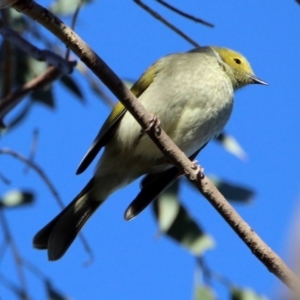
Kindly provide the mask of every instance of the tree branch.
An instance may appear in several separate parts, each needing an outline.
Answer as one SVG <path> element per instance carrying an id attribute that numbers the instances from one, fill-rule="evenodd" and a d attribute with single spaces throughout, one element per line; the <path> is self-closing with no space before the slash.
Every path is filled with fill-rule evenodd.
<path id="1" fill-rule="evenodd" d="M 135 3 L 141 7 L 155 18 L 160 21 L 164 24 L 169 28 L 175 32 L 195 47 L 199 47 L 200 45 L 188 36 L 182 31 L 178 28 L 172 24 L 160 15 L 155 11 L 145 4 L 140 0 L 133 0 Z"/>
<path id="2" fill-rule="evenodd" d="M 6 127 L 3 123 L 4 117 L 29 94 L 37 89 L 42 88 L 47 85 L 51 83 L 62 75 L 61 71 L 57 68 L 53 67 L 49 67 L 45 72 L 39 75 L 35 78 L 31 80 L 26 83 L 21 87 L 16 89 L 9 94 L 1 100 L 0 105 L 0 128 Z"/>
<path id="3" fill-rule="evenodd" d="M 285 264 L 253 231 L 249 226 L 237 213 L 220 193 L 206 177 L 200 178 L 194 165 L 166 134 L 162 129 L 153 128 L 156 130 L 147 131 L 148 134 L 167 158 L 193 182 L 201 192 L 216 209 L 258 258 L 264 263 L 266 267 L 288 286 L 296 294 L 300 296 L 299 279 Z M 138 101 L 121 80 L 89 46 L 74 32 L 60 20 L 50 12 L 36 3 L 30 0 L 17 1 L 13 6 L 15 9 L 37 21 L 49 30 L 72 50 L 107 86 L 124 105 L 140 124 L 142 128 L 147 129 L 153 120 L 153 116 L 147 112 L 140 102 Z"/>

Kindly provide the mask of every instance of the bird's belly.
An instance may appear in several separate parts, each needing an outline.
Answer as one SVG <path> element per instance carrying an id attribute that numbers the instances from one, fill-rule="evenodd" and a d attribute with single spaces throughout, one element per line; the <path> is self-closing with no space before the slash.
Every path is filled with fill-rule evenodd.
<path id="1" fill-rule="evenodd" d="M 230 116 L 232 110 L 233 102 L 231 98 L 226 102 L 216 101 L 216 103 L 210 103 L 210 107 L 197 106 L 199 107 L 183 107 L 180 113 L 170 110 L 170 116 L 165 117 L 162 121 L 162 127 L 179 148 L 189 157 L 222 131 Z M 155 167 L 156 162 L 161 163 L 163 156 L 161 152 L 147 134 L 145 132 L 137 138 L 135 134 L 134 147 L 129 147 L 130 153 L 124 154 L 132 157 L 136 163 L 148 165 Z M 139 131 L 141 132 L 140 126 L 135 122 Z M 123 144 L 125 153 L 126 151 L 126 145 Z M 126 139 L 128 143 L 128 136 Z"/>
<path id="2" fill-rule="evenodd" d="M 189 92 L 187 97 L 187 91 L 177 88 L 182 82 L 182 78 L 175 72 L 170 78 L 166 76 L 163 79 L 168 81 L 167 88 L 162 88 L 155 80 L 152 84 L 139 99 L 143 104 L 147 110 L 157 117 L 161 122 L 161 126 L 179 148 L 189 156 L 193 154 L 207 143 L 211 139 L 222 131 L 229 118 L 232 111 L 233 103 L 233 93 L 232 84 L 225 75 L 219 78 L 212 70 L 199 70 L 194 67 L 189 81 L 185 83 Z M 119 150 L 116 152 L 126 160 L 135 165 L 155 166 L 157 161 L 162 161 L 163 155 L 146 133 L 141 133 L 141 127 L 130 114 L 126 112 L 114 136 L 113 146 Z M 200 75 L 200 79 L 195 82 L 192 77 L 198 78 Z M 145 169 L 145 174 L 149 171 Z"/>
<path id="3" fill-rule="evenodd" d="M 173 133 L 169 134 L 172 139 L 182 151 L 186 153 L 187 157 L 191 155 L 201 148 L 214 137 L 220 133 L 223 129 L 229 118 L 232 110 L 232 102 L 230 101 L 227 105 L 218 107 L 217 105 L 212 107 L 203 114 L 203 109 L 194 108 L 193 111 L 189 110 L 184 110 L 179 122 L 177 130 Z"/>

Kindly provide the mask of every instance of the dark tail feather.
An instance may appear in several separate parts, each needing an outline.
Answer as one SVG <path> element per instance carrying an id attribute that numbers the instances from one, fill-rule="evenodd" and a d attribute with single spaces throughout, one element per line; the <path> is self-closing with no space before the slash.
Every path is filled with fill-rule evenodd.
<path id="1" fill-rule="evenodd" d="M 33 244 L 34 248 L 38 249 L 45 250 L 48 248 L 48 243 L 49 237 L 53 229 L 59 220 L 73 204 L 73 202 L 71 202 L 68 206 L 63 209 L 57 216 L 39 231 L 36 234 L 33 239 Z"/>
<path id="2" fill-rule="evenodd" d="M 153 201 L 166 189 L 179 177 L 182 175 L 176 167 L 173 167 L 169 169 L 160 173 L 155 174 L 149 174 L 144 177 L 141 182 L 141 191 L 128 207 L 125 212 L 125 220 L 130 220 L 139 214 L 143 210 Z M 206 145 L 206 143 L 203 147 L 190 156 L 190 160 L 194 160 L 199 153 Z"/>
<path id="3" fill-rule="evenodd" d="M 102 202 L 93 200 L 88 198 L 88 193 L 92 187 L 92 179 L 83 190 L 64 210 L 34 236 L 33 243 L 34 247 L 38 249 L 48 249 L 48 257 L 50 261 L 57 260 L 62 257 L 72 243 L 83 226 L 89 218 Z"/>
<path id="4" fill-rule="evenodd" d="M 131 203 L 128 207 L 125 212 L 125 219 L 130 220 L 139 214 L 143 210 L 153 201 L 168 187 L 181 175 L 176 167 L 172 167 L 172 168 L 160 173 L 156 174 L 150 174 L 145 177 L 142 181 L 142 188 L 140 192 L 137 196 Z"/>

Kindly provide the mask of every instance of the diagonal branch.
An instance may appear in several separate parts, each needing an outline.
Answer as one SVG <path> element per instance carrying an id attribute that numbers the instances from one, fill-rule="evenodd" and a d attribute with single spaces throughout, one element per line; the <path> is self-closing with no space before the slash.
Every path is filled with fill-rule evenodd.
<path id="1" fill-rule="evenodd" d="M 45 72 L 39 75 L 26 83 L 21 87 L 16 89 L 7 95 L 1 100 L 0 105 L 0 128 L 5 126 L 3 122 L 4 117 L 17 105 L 28 95 L 37 89 L 41 88 L 48 85 L 54 81 L 62 75 L 61 71 L 57 68 L 53 67 L 49 67 Z"/>
<path id="2" fill-rule="evenodd" d="M 72 72 L 76 64 L 76 61 L 69 61 L 50 51 L 46 50 L 42 50 L 36 47 L 21 36 L 19 33 L 4 25 L 4 23 L 0 18 L 0 33 L 5 40 L 5 45 L 10 46 L 10 51 L 7 58 L 11 57 L 12 43 L 30 56 L 40 61 L 44 61 L 53 66 L 49 68 L 42 74 L 26 83 L 21 87 L 11 92 L 10 91 L 10 85 L 4 83 L 4 87 L 8 90 L 4 93 L 5 97 L 0 102 L 0 128 L 6 127 L 3 123 L 4 116 L 11 110 L 27 95 L 35 90 L 43 87 L 49 84 L 61 76 Z M 11 74 L 11 68 L 4 74 Z M 9 76 L 4 76 L 7 82 Z"/>
<path id="3" fill-rule="evenodd" d="M 166 134 L 160 127 L 160 130 L 151 130 L 147 132 L 151 138 L 166 157 L 193 182 L 205 197 L 216 209 L 250 249 L 265 266 L 289 287 L 296 295 L 300 296 L 299 279 L 287 266 L 259 237 L 239 215 L 206 177 L 201 178 L 195 169 L 194 165 Z M 153 117 L 134 96 L 122 81 L 88 45 L 74 32 L 58 18 L 41 6 L 30 0 L 21 0 L 13 5 L 15 9 L 37 21 L 50 31 L 71 49 L 107 86 L 126 107 L 138 122 L 142 128 L 147 129 L 151 123 Z"/>
<path id="4" fill-rule="evenodd" d="M 72 20 L 71 27 L 73 31 L 75 29 L 75 25 L 79 14 L 80 9 L 81 9 L 83 4 L 83 0 L 79 0 L 75 11 L 73 15 Z M 65 56 L 66 60 L 69 60 L 70 52 L 70 48 L 67 48 L 66 54 Z"/>

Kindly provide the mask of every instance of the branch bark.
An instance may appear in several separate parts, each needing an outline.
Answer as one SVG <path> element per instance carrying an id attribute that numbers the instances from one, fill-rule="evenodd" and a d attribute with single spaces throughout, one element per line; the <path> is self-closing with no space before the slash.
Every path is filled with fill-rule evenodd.
<path id="1" fill-rule="evenodd" d="M 300 296 L 299 279 L 277 255 L 268 247 L 242 218 L 238 214 L 227 201 L 207 178 L 198 176 L 198 170 L 195 170 L 194 165 L 176 145 L 171 140 L 162 129 L 146 131 L 150 137 L 156 144 L 166 157 L 193 182 L 204 196 L 216 209 L 256 256 L 260 260 L 264 263 L 266 267 L 291 289 L 296 295 Z M 147 129 L 153 119 L 152 115 L 146 111 L 142 104 L 138 101 L 121 80 L 89 46 L 73 31 L 53 14 L 31 0 L 20 0 L 12 6 L 13 8 L 37 21 L 51 32 L 57 37 L 78 56 L 115 95 L 125 106 L 138 122 L 142 128 Z"/>

